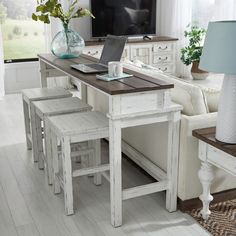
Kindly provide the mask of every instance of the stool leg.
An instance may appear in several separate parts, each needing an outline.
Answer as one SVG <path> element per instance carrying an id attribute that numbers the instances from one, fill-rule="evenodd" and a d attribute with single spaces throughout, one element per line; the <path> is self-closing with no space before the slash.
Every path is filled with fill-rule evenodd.
<path id="1" fill-rule="evenodd" d="M 53 162 L 53 182 L 54 194 L 59 194 L 61 191 L 60 183 L 58 178 L 57 175 L 59 172 L 59 159 L 58 161 L 59 156 L 58 151 L 57 138 L 55 134 L 50 130 L 49 136 L 51 147 L 48 149 L 49 153 L 50 153 L 49 149 L 51 149 Z"/>
<path id="2" fill-rule="evenodd" d="M 86 167 L 93 167 L 95 164 L 94 160 L 95 156 L 95 154 L 93 153 L 89 154 L 86 156 L 86 157 L 88 161 L 88 166 Z M 88 148 L 93 148 L 95 151 L 95 141 L 93 140 L 91 140 L 87 142 Z M 88 177 L 92 177 L 95 175 L 93 174 L 89 174 Z"/>
<path id="3" fill-rule="evenodd" d="M 65 210 L 67 215 L 71 215 L 74 214 L 73 203 L 73 193 L 72 176 L 72 172 L 71 153 L 70 141 L 69 137 L 65 137 L 63 138 L 62 139 L 62 156 L 63 176 L 64 192 L 65 206 Z"/>
<path id="4" fill-rule="evenodd" d="M 39 115 L 35 114 L 36 133 L 37 145 L 37 150 L 35 150 L 39 153 L 37 153 L 38 157 L 38 165 L 39 169 L 44 169 L 44 160 L 43 143 L 42 130 L 41 123 L 41 119 L 37 116 Z"/>
<path id="5" fill-rule="evenodd" d="M 27 103 L 24 99 L 23 97 L 23 109 L 24 115 L 25 131 L 26 139 L 27 149 L 30 150 L 32 149 L 32 144 L 30 139 L 29 138 L 30 132 L 31 134 L 30 127 L 30 122 L 29 111 L 29 107 Z"/>
<path id="6" fill-rule="evenodd" d="M 95 153 L 93 155 L 94 166 L 100 166 L 101 164 L 101 143 L 100 139 L 94 141 L 94 145 Z M 97 185 L 101 185 L 102 183 L 102 174 L 100 173 L 96 173 L 94 176 L 94 184 Z"/>
<path id="7" fill-rule="evenodd" d="M 36 122 L 35 115 L 36 117 L 35 112 L 35 110 L 33 105 L 31 103 L 30 107 L 30 111 L 31 125 L 32 141 L 33 152 L 33 156 L 34 162 L 38 162 L 38 152 L 37 137 Z"/>
<path id="8" fill-rule="evenodd" d="M 51 147 L 50 131 L 50 127 L 46 119 L 44 119 L 44 135 L 45 153 L 45 161 L 46 171 L 48 183 L 50 185 L 52 185 L 53 181 L 53 161 Z"/>

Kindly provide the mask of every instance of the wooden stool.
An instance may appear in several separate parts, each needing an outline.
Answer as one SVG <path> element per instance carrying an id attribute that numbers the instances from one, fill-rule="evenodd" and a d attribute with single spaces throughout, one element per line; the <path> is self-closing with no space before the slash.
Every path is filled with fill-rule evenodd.
<path id="1" fill-rule="evenodd" d="M 60 193 L 61 187 L 64 189 L 64 193 L 65 209 L 67 215 L 70 215 L 74 213 L 73 202 L 73 193 L 72 178 L 74 177 L 87 175 L 94 174 L 94 185 L 100 185 L 102 181 L 101 178 L 101 173 L 110 169 L 109 164 L 101 165 L 101 154 L 100 139 L 108 137 L 109 133 L 109 122 L 105 115 L 99 112 L 93 111 L 92 112 L 78 113 L 71 114 L 60 116 L 55 116 L 47 118 L 49 123 L 51 131 L 51 138 L 53 161 L 54 193 Z M 71 145 L 72 143 L 88 141 L 93 140 L 95 152 L 94 159 L 94 166 L 77 170 L 72 170 L 71 151 Z M 60 175 L 59 166 L 59 156 L 57 150 L 57 142 L 59 138 L 62 146 L 62 176 Z"/>
<path id="2" fill-rule="evenodd" d="M 49 127 L 46 123 L 46 117 L 71 113 L 89 111 L 93 108 L 87 104 L 83 102 L 77 97 L 70 97 L 68 98 L 56 99 L 40 101 L 32 102 L 32 108 L 31 112 L 34 117 L 35 122 L 35 126 L 32 126 L 32 133 L 36 133 L 36 138 L 33 142 L 34 151 L 34 155 L 36 155 L 35 159 L 39 160 L 39 169 L 44 169 L 44 162 L 45 160 L 46 171 L 48 179 L 48 183 L 52 185 L 52 168 L 51 147 L 50 140 L 48 140 L 49 131 Z M 43 150 L 43 139 L 41 129 L 41 121 L 43 121 L 44 132 L 45 156 Z"/>
<path id="3" fill-rule="evenodd" d="M 71 93 L 62 88 L 35 88 L 31 89 L 28 89 L 22 90 L 23 107 L 24 117 L 25 127 L 25 131 L 27 147 L 28 150 L 32 149 L 32 141 L 36 134 L 33 135 L 31 131 L 31 127 L 36 124 L 35 123 L 34 117 L 30 117 L 30 113 L 32 102 L 35 101 L 53 99 L 69 97 L 73 96 L 72 95 Z M 39 160 L 35 159 L 33 160 L 36 162 Z"/>

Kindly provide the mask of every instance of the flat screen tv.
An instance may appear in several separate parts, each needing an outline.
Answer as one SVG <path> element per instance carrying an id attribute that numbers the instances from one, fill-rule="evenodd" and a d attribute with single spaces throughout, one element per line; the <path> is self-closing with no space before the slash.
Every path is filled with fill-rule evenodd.
<path id="1" fill-rule="evenodd" d="M 95 17 L 92 21 L 92 37 L 101 38 L 106 37 L 107 34 L 118 35 L 134 36 L 147 35 L 154 35 L 156 32 L 156 0 L 91 0 L 91 10 Z"/>

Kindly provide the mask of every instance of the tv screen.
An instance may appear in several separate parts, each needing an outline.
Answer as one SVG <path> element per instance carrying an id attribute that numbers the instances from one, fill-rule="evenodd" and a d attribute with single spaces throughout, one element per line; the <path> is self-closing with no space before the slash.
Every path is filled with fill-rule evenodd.
<path id="1" fill-rule="evenodd" d="M 107 34 L 118 35 L 136 36 L 141 35 L 152 35 L 156 33 L 156 0 L 91 0 L 91 10 L 95 17 L 92 21 L 92 37 L 105 37 Z"/>

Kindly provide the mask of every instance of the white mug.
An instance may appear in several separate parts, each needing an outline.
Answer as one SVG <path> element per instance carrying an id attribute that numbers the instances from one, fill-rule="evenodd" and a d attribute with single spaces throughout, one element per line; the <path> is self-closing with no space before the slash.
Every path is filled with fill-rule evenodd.
<path id="1" fill-rule="evenodd" d="M 122 76 L 123 72 L 123 66 L 121 62 L 117 61 L 111 61 L 113 62 L 109 62 L 108 65 L 108 71 L 109 77 L 118 77 Z"/>

